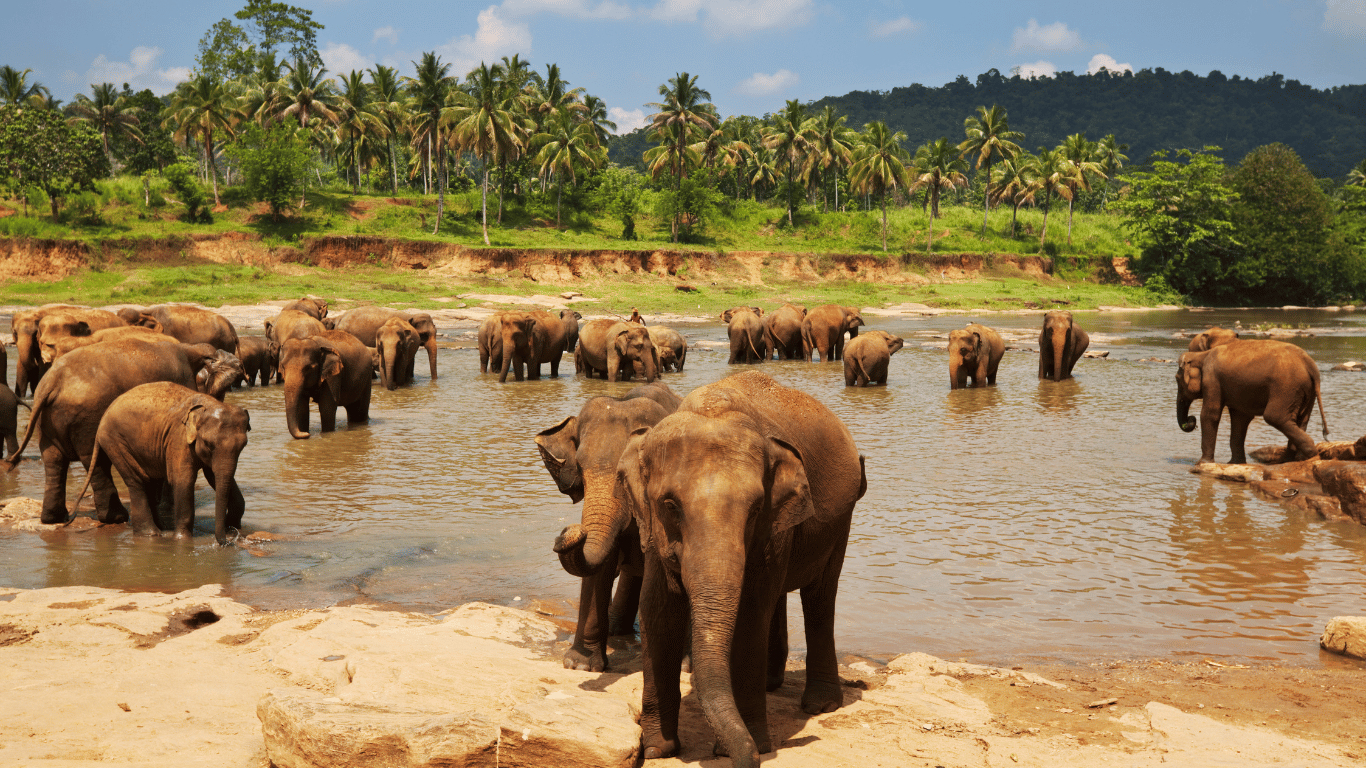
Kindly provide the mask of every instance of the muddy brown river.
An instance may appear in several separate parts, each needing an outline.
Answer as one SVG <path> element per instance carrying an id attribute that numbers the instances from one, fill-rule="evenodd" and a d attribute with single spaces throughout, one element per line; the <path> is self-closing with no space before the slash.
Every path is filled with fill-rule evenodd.
<path id="1" fill-rule="evenodd" d="M 1075 381 L 1038 382 L 1036 354 L 1021 348 L 1006 352 L 995 388 L 949 391 L 944 341 L 949 330 L 975 320 L 999 329 L 1011 346 L 1036 346 L 1039 315 L 867 318 L 871 325 L 906 337 L 885 388 L 845 388 L 840 364 L 772 362 L 757 367 L 780 382 L 812 393 L 845 420 L 867 461 L 868 493 L 858 505 L 841 587 L 837 628 L 841 651 L 875 655 L 914 650 L 993 663 L 1038 659 L 1079 661 L 1147 657 L 1334 663 L 1316 647 L 1319 632 L 1331 616 L 1366 612 L 1366 526 L 1329 523 L 1258 498 L 1244 486 L 1187 473 L 1199 455 L 1199 433 L 1183 434 L 1176 425 L 1174 365 L 1144 358 L 1176 358 L 1188 342 L 1173 335 L 1215 324 L 1287 323 L 1314 327 L 1315 336 L 1295 339 L 1319 362 L 1332 438 L 1351 440 L 1366 433 L 1366 374 L 1328 371 L 1337 362 L 1366 358 L 1366 314 L 1295 311 L 1180 312 L 1078 313 L 1095 350 L 1110 350 L 1109 360 L 1081 360 Z M 589 396 L 622 394 L 633 386 L 569 375 L 519 383 L 479 374 L 476 350 L 442 348 L 439 381 L 428 381 L 421 360 L 414 388 L 375 392 L 371 423 L 319 436 L 315 408 L 312 440 L 294 441 L 286 433 L 280 386 L 238 390 L 228 397 L 251 411 L 254 430 L 237 474 L 247 501 L 245 528 L 281 538 L 252 549 L 213 546 L 211 493 L 202 489 L 194 543 L 134 538 L 121 526 L 74 533 L 0 532 L 0 580 L 20 589 L 77 584 L 169 592 L 218 582 L 247 603 L 266 608 L 317 607 L 357 600 L 434 613 L 473 599 L 526 607 L 538 601 L 571 614 L 578 582 L 563 572 L 550 548 L 557 531 L 579 517 L 579 508 L 556 491 L 531 438 L 576 411 Z M 729 374 L 722 324 L 676 324 L 694 343 L 684 372 L 663 377 L 680 395 Z M 42 495 L 42 469 L 32 445 L 17 470 L 0 478 L 0 497 Z M 1259 419 L 1249 431 L 1248 448 L 1285 441 Z M 447 340 L 473 344 L 473 327 L 443 329 Z M 1216 459 L 1229 457 L 1226 418 Z M 799 600 L 789 600 L 794 629 L 800 627 Z M 72 498 L 85 477 L 78 467 L 71 474 Z"/>

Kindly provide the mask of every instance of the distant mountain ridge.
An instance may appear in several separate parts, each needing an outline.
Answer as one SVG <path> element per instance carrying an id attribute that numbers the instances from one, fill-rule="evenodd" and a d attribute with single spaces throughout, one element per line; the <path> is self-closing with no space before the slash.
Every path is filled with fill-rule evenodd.
<path id="1" fill-rule="evenodd" d="M 877 119 L 906 134 L 908 150 L 943 136 L 956 143 L 964 138 L 963 123 L 980 106 L 999 105 L 1007 111 L 1011 129 L 1025 133 L 1019 144 L 1029 151 L 1057 146 L 1068 134 L 1081 133 L 1093 141 L 1111 133 L 1128 146 L 1129 165 L 1146 163 L 1154 151 L 1219 145 L 1223 159 L 1234 165 L 1255 147 L 1277 142 L 1291 146 L 1316 176 L 1340 178 L 1366 157 L 1366 85 L 1349 85 L 1320 90 L 1276 74 L 1253 80 L 1214 71 L 1205 76 L 1156 68 L 1116 74 L 1102 72 L 1094 75 L 1060 72 L 1052 77 L 1028 79 L 1004 76 L 993 69 L 971 81 L 965 75 L 938 88 L 915 84 L 885 92 L 856 91 L 814 101 L 813 111 L 832 104 L 855 130 Z M 609 151 L 612 160 L 624 165 L 639 163 L 639 153 L 650 146 L 642 129 L 610 140 Z"/>

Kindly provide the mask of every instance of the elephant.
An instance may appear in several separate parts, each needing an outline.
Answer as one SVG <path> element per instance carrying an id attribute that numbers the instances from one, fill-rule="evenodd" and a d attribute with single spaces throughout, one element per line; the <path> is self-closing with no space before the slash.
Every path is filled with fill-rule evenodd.
<path id="1" fill-rule="evenodd" d="M 802 323 L 803 360 L 810 362 L 813 351 L 818 352 L 822 361 L 827 362 L 842 359 L 846 331 L 852 339 L 858 336 L 858 328 L 865 324 L 858 308 L 831 304 L 818 307 L 807 314 Z"/>
<path id="2" fill-rule="evenodd" d="M 1042 330 L 1039 339 L 1040 349 L 1039 380 L 1050 379 L 1058 381 L 1072 377 L 1072 370 L 1089 345 L 1089 336 L 1085 331 L 1075 324 L 1072 313 L 1068 311 L 1050 311 L 1045 314 Z"/>
<path id="3" fill-rule="evenodd" d="M 635 374 L 635 365 L 639 363 L 646 384 L 651 383 L 657 378 L 659 369 L 659 357 L 646 328 L 638 324 L 608 318 L 590 321 L 583 326 L 580 332 L 580 340 L 575 356 L 576 370 L 591 378 L 594 373 L 599 373 L 609 381 L 630 379 Z"/>
<path id="4" fill-rule="evenodd" d="M 181 304 L 167 304 L 150 307 L 145 312 L 162 324 L 162 332 L 185 343 L 208 343 L 231 354 L 236 352 L 238 337 L 236 329 L 228 319 L 212 311 L 196 306 Z"/>
<path id="5" fill-rule="evenodd" d="M 288 431 L 294 439 L 309 439 L 309 400 L 317 402 L 322 432 L 335 431 L 337 407 L 346 407 L 348 423 L 364 423 L 368 421 L 372 389 L 373 364 L 370 350 L 355 337 L 343 331 L 324 331 L 304 339 L 292 338 L 282 342 L 278 367 L 284 380 L 284 403 Z"/>
<path id="6" fill-rule="evenodd" d="M 429 313 L 412 313 L 376 306 L 367 306 L 353 309 L 336 318 L 333 324 L 333 329 L 350 333 L 360 340 L 365 346 L 375 346 L 375 332 L 393 316 L 398 316 L 409 323 L 419 335 L 419 345 L 427 351 L 431 379 L 437 379 L 436 348 L 436 327 Z M 415 364 L 410 362 L 409 376 L 413 376 Z"/>
<path id="7" fill-rule="evenodd" d="M 31 406 L 25 402 L 6 384 L 0 383 L 0 437 L 3 437 L 6 451 L 16 454 L 18 450 L 17 429 L 17 417 L 18 407 L 22 405 L 31 411 Z"/>
<path id="8" fill-rule="evenodd" d="M 125 321 L 110 311 L 97 310 L 76 310 L 46 313 L 38 321 L 36 335 L 41 362 L 45 366 L 50 365 L 56 357 L 56 344 L 63 339 L 89 336 L 98 331 L 126 326 Z"/>
<path id="9" fill-rule="evenodd" d="M 787 303 L 767 315 L 764 320 L 766 330 L 772 350 L 781 360 L 793 360 L 800 359 L 803 348 L 802 334 L 803 322 L 806 316 L 806 310 L 803 306 Z"/>
<path id="10" fill-rule="evenodd" d="M 561 554 L 566 571 L 582 578 L 578 620 L 573 644 L 564 657 L 564 667 L 599 672 L 608 669 L 607 640 L 610 635 L 633 635 L 641 582 L 641 549 L 633 520 L 611 540 L 601 539 L 611 518 L 620 513 L 616 482 L 616 465 L 632 431 L 652 425 L 674 411 L 682 400 L 660 381 L 634 388 L 622 398 L 596 397 L 589 400 L 578 413 L 537 434 L 535 441 L 544 463 L 560 491 L 576 503 L 583 501 L 582 528 L 589 533 L 586 546 Z M 615 577 L 620 576 L 615 600 L 610 593 Z"/>
<path id="11" fill-rule="evenodd" d="M 558 316 L 542 310 L 533 311 L 529 313 L 545 331 L 545 341 L 543 345 L 538 345 L 535 368 L 530 377 L 538 380 L 540 363 L 549 363 L 551 377 L 558 378 L 558 368 L 566 352 L 573 352 L 578 339 L 579 327 L 578 323 L 582 316 L 576 311 L 566 309 L 560 311 Z"/>
<path id="12" fill-rule="evenodd" d="M 997 332 L 990 328 L 976 323 L 969 323 L 965 328 L 951 331 L 949 335 L 949 373 L 951 390 L 967 387 L 970 378 L 972 387 L 995 386 L 997 371 L 1005 350 L 1004 342 Z"/>
<path id="13" fill-rule="evenodd" d="M 278 363 L 279 345 L 262 337 L 244 335 L 239 337 L 236 355 L 239 359 L 243 368 L 245 383 L 254 387 L 258 378 L 261 386 L 269 384 Z"/>
<path id="14" fill-rule="evenodd" d="M 128 325 L 147 328 L 159 332 L 163 332 L 163 327 L 159 320 L 153 315 L 149 314 L 145 311 L 131 307 L 124 307 L 114 313 Z"/>
<path id="15" fill-rule="evenodd" d="M 57 339 L 53 355 L 54 361 L 73 350 L 78 348 L 108 341 L 126 338 L 134 338 L 153 343 L 180 344 L 178 340 L 150 328 L 142 326 L 125 326 L 99 330 L 87 336 L 71 336 Z"/>
<path id="16" fill-rule="evenodd" d="M 283 310 L 273 318 L 264 321 L 265 339 L 278 345 L 283 345 L 288 339 L 304 339 L 329 330 L 323 322 L 299 310 Z M 276 383 L 284 382 L 283 371 L 278 368 L 278 352 L 277 351 Z"/>
<path id="17" fill-rule="evenodd" d="M 172 382 L 156 382 L 139 385 L 116 398 L 101 417 L 95 438 L 87 487 L 97 468 L 107 474 L 111 466 L 117 469 L 130 493 L 129 525 L 135 535 L 156 536 L 161 532 L 155 516 L 165 485 L 170 488 L 176 539 L 191 539 L 195 514 L 193 493 L 200 470 L 215 492 L 215 539 L 220 546 L 226 544 L 228 528 L 240 528 L 246 504 L 235 477 L 240 454 L 247 443 L 250 425 L 249 412 Z M 77 506 L 85 492 L 84 486 L 77 498 Z"/>
<path id="18" fill-rule="evenodd" d="M 651 341 L 659 356 L 659 371 L 663 372 L 672 369 L 678 372 L 682 372 L 686 357 L 688 348 L 686 339 L 680 333 L 673 329 L 665 326 L 654 326 L 647 329 Z"/>
<path id="19" fill-rule="evenodd" d="M 762 319 L 763 313 L 762 308 L 741 306 L 724 311 L 720 317 L 728 326 L 727 331 L 729 339 L 730 349 L 728 364 L 763 362 L 769 359 L 771 352 L 770 342 Z"/>
<path id="20" fill-rule="evenodd" d="M 803 709 L 809 713 L 830 712 L 844 704 L 834 640 L 835 602 L 854 506 L 867 490 L 863 461 L 847 428 L 833 412 L 805 393 L 782 386 L 757 371 L 746 371 L 692 391 L 675 412 L 649 428 L 634 431 L 616 467 L 621 504 L 596 542 L 611 542 L 634 519 L 643 545 L 644 571 L 640 605 L 644 678 L 641 718 L 643 756 L 650 759 L 678 754 L 679 668 L 691 639 L 692 687 L 717 737 L 716 753 L 730 755 L 738 768 L 757 767 L 760 753 L 772 751 L 764 693 L 782 685 L 787 654 L 786 592 L 800 589 L 808 650 Z M 556 539 L 562 562 L 576 560 L 588 537 L 582 526 L 570 525 Z"/>
<path id="21" fill-rule="evenodd" d="M 884 386 L 887 381 L 890 356 L 903 348 L 905 342 L 902 338 L 884 331 L 873 330 L 849 341 L 844 350 L 844 374 L 846 386 L 868 386 L 869 382 Z"/>
<path id="22" fill-rule="evenodd" d="M 314 297 L 304 297 L 285 305 L 282 309 L 294 310 L 303 312 L 321 321 L 328 317 L 328 303 L 325 299 Z"/>
<path id="23" fill-rule="evenodd" d="M 1218 345 L 1207 351 L 1183 353 L 1178 361 L 1177 380 L 1177 414 L 1179 427 L 1186 432 L 1194 431 L 1197 422 L 1189 414 L 1190 404 L 1201 399 L 1201 463 L 1213 462 L 1219 424 L 1224 408 L 1228 409 L 1231 419 L 1232 464 L 1246 464 L 1244 444 L 1248 426 L 1257 415 L 1288 437 L 1286 456 L 1298 453 L 1301 459 L 1317 456 L 1316 444 L 1305 431 L 1316 400 L 1321 414 L 1323 434 L 1326 440 L 1329 431 L 1321 399 L 1319 368 L 1302 348 L 1286 342 L 1263 340 L 1240 340 Z"/>
<path id="24" fill-rule="evenodd" d="M 227 359 L 196 345 L 151 343 L 133 337 L 78 348 L 54 363 L 41 382 L 33 398 L 32 415 L 19 446 L 0 468 L 12 469 L 36 430 L 40 432 L 40 448 L 45 468 L 46 480 L 41 520 L 45 524 L 66 523 L 66 479 L 70 461 L 79 461 L 90 471 L 99 521 L 111 524 L 127 520 L 127 512 L 119 501 L 110 474 L 90 464 L 97 428 L 107 408 L 118 396 L 139 385 L 159 381 L 169 381 L 207 393 L 219 401 L 242 373 L 235 357 Z"/>
<path id="25" fill-rule="evenodd" d="M 54 312 L 85 311 L 84 307 L 61 304 L 50 304 L 31 310 L 22 310 L 14 313 L 11 319 L 12 331 L 17 357 L 15 391 L 21 397 L 36 391 L 37 385 L 47 367 L 42 361 L 37 339 L 38 323 L 45 314 Z"/>
<path id="26" fill-rule="evenodd" d="M 398 316 L 391 318 L 376 331 L 375 346 L 375 353 L 379 360 L 378 368 L 382 385 L 388 390 L 393 390 L 400 385 L 410 385 L 412 381 L 412 361 L 420 344 L 418 332 L 405 320 Z"/>
<path id="27" fill-rule="evenodd" d="M 1192 352 L 1206 351 L 1216 346 L 1234 341 L 1240 338 L 1239 334 L 1235 331 L 1215 326 L 1194 335 L 1187 349 Z"/>
<path id="28" fill-rule="evenodd" d="M 499 312 L 487 318 L 481 323 L 478 333 L 478 338 L 481 372 L 489 372 L 495 367 L 499 375 L 499 383 L 505 382 L 509 372 L 513 373 L 516 381 L 523 381 L 526 374 L 535 379 L 539 379 L 539 363 L 543 349 L 549 342 L 549 331 L 530 313 L 517 311 L 513 312 Z"/>

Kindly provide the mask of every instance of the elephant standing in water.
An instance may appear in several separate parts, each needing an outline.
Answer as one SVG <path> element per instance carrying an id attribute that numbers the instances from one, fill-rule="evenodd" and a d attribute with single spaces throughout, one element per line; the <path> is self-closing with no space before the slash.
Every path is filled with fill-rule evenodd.
<path id="1" fill-rule="evenodd" d="M 579 345 L 575 355 L 576 369 L 589 378 L 596 372 L 609 381 L 628 380 L 634 375 L 635 368 L 638 363 L 647 384 L 657 379 L 659 368 L 659 356 L 651 341 L 647 328 L 638 324 L 608 319 L 598 319 L 585 324 L 580 332 Z"/>
<path id="2" fill-rule="evenodd" d="M 523 381 L 525 376 L 539 380 L 539 362 L 542 356 L 542 351 L 550 342 L 548 329 L 534 314 L 525 312 L 516 311 L 497 313 L 485 319 L 478 328 L 478 345 L 481 369 L 481 373 L 499 372 L 499 383 L 505 382 L 509 372 L 513 373 L 515 381 Z"/>
<path id="3" fill-rule="evenodd" d="M 1188 347 L 1188 351 L 1195 352 L 1206 351 L 1216 346 L 1238 340 L 1241 336 L 1235 331 L 1215 326 L 1194 335 Z"/>
<path id="4" fill-rule="evenodd" d="M 951 389 L 966 388 L 970 379 L 972 387 L 994 386 L 999 365 L 1005 350 L 1004 342 L 996 331 L 983 325 L 972 323 L 961 329 L 951 331 L 949 335 L 949 370 Z"/>
<path id="5" fill-rule="evenodd" d="M 18 449 L 17 430 L 17 420 L 18 406 L 23 405 L 31 411 L 31 407 L 17 396 L 6 384 L 0 384 L 0 438 L 4 440 L 5 450 L 10 453 L 17 453 Z"/>
<path id="6" fill-rule="evenodd" d="M 782 360 L 795 360 L 800 358 L 803 348 L 802 334 L 803 322 L 806 316 L 806 309 L 802 306 L 788 303 L 765 316 L 764 322 L 772 351 Z"/>
<path id="7" fill-rule="evenodd" d="M 890 357 L 904 347 L 904 339 L 884 331 L 874 330 L 849 341 L 844 350 L 844 374 L 846 386 L 867 386 L 871 383 L 885 385 L 887 381 Z"/>
<path id="8" fill-rule="evenodd" d="M 398 316 L 391 318 L 376 331 L 374 347 L 382 386 L 391 391 L 400 385 L 412 385 L 412 374 L 413 360 L 420 345 L 420 337 L 416 330 L 406 321 Z"/>
<path id="9" fill-rule="evenodd" d="M 1324 438 L 1328 437 L 1328 427 L 1322 405 L 1319 368 L 1303 349 L 1285 342 L 1262 340 L 1241 340 L 1219 345 L 1207 351 L 1182 353 L 1176 374 L 1178 424 L 1184 432 L 1195 430 L 1195 419 L 1189 416 L 1189 409 L 1194 400 L 1203 400 L 1199 424 L 1201 429 L 1201 463 L 1213 462 L 1219 424 L 1224 408 L 1228 409 L 1231 419 L 1232 464 L 1246 463 L 1245 448 L 1246 432 L 1252 420 L 1259 415 L 1288 438 L 1286 457 L 1297 455 L 1303 460 L 1317 455 L 1315 443 L 1305 431 L 1316 400 L 1320 411 Z"/>
<path id="10" fill-rule="evenodd" d="M 762 308 L 741 306 L 726 310 L 721 315 L 721 319 L 728 324 L 728 333 L 730 348 L 729 364 L 757 363 L 767 361 L 771 354 L 770 341 L 762 319 L 763 313 Z"/>
<path id="11" fill-rule="evenodd" d="M 375 347 L 375 334 L 381 326 L 391 318 L 397 316 L 409 323 L 419 335 L 419 345 L 427 351 L 430 371 L 430 379 L 434 380 L 438 379 L 436 357 L 436 327 L 430 314 L 405 312 L 377 306 L 367 306 L 350 310 L 335 318 L 327 318 L 332 324 L 329 329 L 347 332 L 359 339 L 364 346 Z M 415 363 L 409 362 L 409 377 L 415 372 Z"/>
<path id="12" fill-rule="evenodd" d="M 831 304 L 818 307 L 807 314 L 803 321 L 802 331 L 804 360 L 809 362 L 813 351 L 818 352 L 822 361 L 827 362 L 842 359 L 846 331 L 852 339 L 858 336 L 859 329 L 864 323 L 858 308 Z"/>
<path id="13" fill-rule="evenodd" d="M 622 398 L 598 397 L 589 400 L 577 414 L 538 434 L 535 441 L 548 471 L 561 491 L 575 502 L 583 501 L 581 529 L 587 532 L 585 546 L 569 549 L 560 555 L 566 571 L 582 578 L 578 620 L 573 644 L 564 657 L 564 667 L 597 672 L 608 669 L 607 637 L 633 634 L 642 577 L 640 544 L 637 527 L 631 519 L 623 529 L 614 533 L 609 529 L 615 520 L 624 519 L 616 479 L 617 463 L 633 430 L 653 425 L 676 409 L 681 400 L 662 381 L 634 388 Z M 615 599 L 611 594 L 612 582 L 620 575 Z"/>
<path id="14" fill-rule="evenodd" d="M 372 392 L 373 364 L 370 350 L 352 335 L 343 331 L 332 330 L 319 333 L 306 339 L 289 339 L 281 345 L 279 370 L 284 380 L 284 403 L 288 432 L 296 439 L 309 439 L 309 400 L 317 402 L 322 432 L 334 431 L 337 407 L 345 407 L 348 423 L 363 423 L 367 421 Z"/>
<path id="15" fill-rule="evenodd" d="M 1068 311 L 1050 311 L 1045 314 L 1043 326 L 1039 339 L 1040 351 L 1039 380 L 1050 379 L 1057 381 L 1072 377 L 1073 368 L 1089 345 L 1089 336 L 1085 331 L 1075 324 L 1072 313 Z"/>
<path id="16" fill-rule="evenodd" d="M 96 467 L 106 474 L 111 466 L 117 469 L 129 491 L 131 507 L 128 520 L 134 534 L 154 536 L 161 532 L 155 516 L 164 486 L 169 485 L 173 505 L 175 538 L 191 539 L 194 520 L 194 485 L 201 470 L 215 493 L 215 540 L 221 545 L 227 543 L 227 529 L 240 527 L 246 504 L 235 479 L 239 456 L 246 444 L 250 423 L 248 411 L 171 382 L 155 382 L 137 386 L 117 398 L 104 413 L 97 430 L 92 455 L 92 472 L 87 475 L 87 487 Z"/>
<path id="17" fill-rule="evenodd" d="M 867 490 L 862 459 L 846 426 L 824 405 L 757 372 L 748 371 L 692 391 L 673 414 L 631 437 L 616 468 L 624 502 L 599 541 L 609 540 L 635 519 L 645 555 L 641 604 L 644 680 L 641 719 L 643 755 L 646 759 L 672 756 L 679 751 L 680 664 L 691 640 L 692 686 L 717 737 L 716 751 L 743 768 L 759 766 L 759 753 L 772 751 L 764 692 L 782 685 L 787 655 L 785 592 L 800 589 L 808 651 L 802 709 L 810 714 L 833 711 L 844 703 L 834 639 L 835 600 L 855 504 Z M 564 563 L 588 538 L 580 526 L 569 526 L 556 544 Z"/>
<path id="18" fill-rule="evenodd" d="M 16 378 L 14 390 L 21 397 L 35 391 L 42 376 L 46 371 L 47 365 L 43 363 L 37 337 L 39 323 L 45 314 L 57 312 L 83 311 L 87 308 L 61 304 L 50 304 L 31 310 L 22 310 L 14 313 L 11 319 L 12 334 L 16 350 Z"/>
<path id="19" fill-rule="evenodd" d="M 147 309 L 145 313 L 160 322 L 162 332 L 185 343 L 208 343 L 219 349 L 235 354 L 238 342 L 238 334 L 232 323 L 226 318 L 209 310 L 189 305 L 169 304 L 153 306 Z"/>
<path id="20" fill-rule="evenodd" d="M 665 326 L 651 326 L 648 330 L 651 341 L 658 353 L 659 358 L 660 372 L 672 369 L 678 372 L 682 371 L 686 359 L 688 346 L 685 338 L 680 333 L 673 329 Z"/>

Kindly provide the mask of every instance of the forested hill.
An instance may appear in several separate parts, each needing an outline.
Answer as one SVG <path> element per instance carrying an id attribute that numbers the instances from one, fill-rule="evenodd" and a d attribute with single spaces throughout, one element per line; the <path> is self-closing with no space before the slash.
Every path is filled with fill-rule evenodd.
<path id="1" fill-rule="evenodd" d="M 954 143 L 963 139 L 963 121 L 980 106 L 1001 105 L 1008 113 L 1010 127 L 1025 134 L 1019 145 L 1028 150 L 1058 145 L 1067 135 L 1080 132 L 1093 141 L 1111 133 L 1129 146 L 1130 164 L 1145 164 L 1153 151 L 1218 145 L 1227 161 L 1234 164 L 1254 148 L 1278 141 L 1293 148 L 1316 176 L 1340 178 L 1366 157 L 1366 85 L 1349 85 L 1321 91 L 1275 74 L 1254 80 L 1212 72 L 1207 76 L 1156 69 L 1118 75 L 1058 73 L 1053 77 L 1030 79 L 1003 76 L 994 69 L 972 81 L 964 76 L 939 88 L 916 84 L 883 92 L 856 91 L 815 101 L 813 111 L 829 104 L 848 117 L 847 126 L 861 131 L 865 124 L 879 119 L 907 134 L 906 147 L 910 150 L 945 135 Z M 646 146 L 643 135 L 627 135 L 613 140 L 612 160 L 625 163 L 638 162 L 638 157 L 626 158 L 626 144 Z"/>

